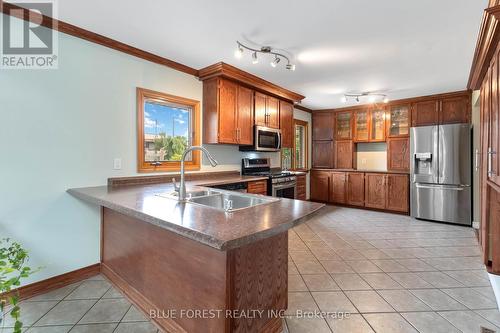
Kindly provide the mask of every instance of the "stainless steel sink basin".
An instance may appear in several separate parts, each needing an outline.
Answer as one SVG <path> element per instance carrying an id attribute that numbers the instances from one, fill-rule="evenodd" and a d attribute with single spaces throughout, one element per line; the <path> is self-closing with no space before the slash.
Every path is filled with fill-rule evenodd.
<path id="1" fill-rule="evenodd" d="M 207 196 L 220 193 L 211 189 L 209 189 L 203 190 L 187 191 L 186 192 L 186 197 L 189 201 L 190 198 L 198 197 Z M 177 198 L 178 196 L 178 192 L 172 192 L 168 193 L 158 194 L 158 196 L 167 197 L 173 197 Z"/>
<path id="2" fill-rule="evenodd" d="M 243 194 L 237 193 L 239 194 L 224 192 L 219 193 L 206 196 L 198 197 L 194 197 L 187 201 L 194 203 L 206 206 L 220 210 L 225 211 L 232 211 L 239 210 L 252 207 L 259 205 L 275 202 L 281 200 L 278 198 L 274 198 L 260 197 L 252 195 Z"/>

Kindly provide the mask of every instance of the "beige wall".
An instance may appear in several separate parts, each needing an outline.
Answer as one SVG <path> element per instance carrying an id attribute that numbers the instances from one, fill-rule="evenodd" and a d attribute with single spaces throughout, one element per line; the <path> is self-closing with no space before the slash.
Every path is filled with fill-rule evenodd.
<path id="1" fill-rule="evenodd" d="M 357 162 L 357 170 L 382 171 L 387 171 L 387 146 L 385 142 L 381 142 L 379 143 L 358 143 L 356 156 Z"/>

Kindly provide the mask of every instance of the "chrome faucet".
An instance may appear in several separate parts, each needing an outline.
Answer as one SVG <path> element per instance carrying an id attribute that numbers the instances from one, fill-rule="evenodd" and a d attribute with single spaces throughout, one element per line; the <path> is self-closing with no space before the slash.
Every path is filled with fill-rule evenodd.
<path id="1" fill-rule="evenodd" d="M 196 150 L 201 150 L 205 155 L 208 159 L 212 167 L 215 167 L 218 163 L 210 153 L 207 149 L 201 146 L 193 146 L 186 149 L 183 153 L 181 158 L 180 181 L 179 187 L 175 182 L 175 178 L 172 179 L 174 186 L 175 191 L 178 193 L 178 201 L 185 201 L 186 199 L 185 175 L 184 162 L 186 157 L 189 152 Z"/>

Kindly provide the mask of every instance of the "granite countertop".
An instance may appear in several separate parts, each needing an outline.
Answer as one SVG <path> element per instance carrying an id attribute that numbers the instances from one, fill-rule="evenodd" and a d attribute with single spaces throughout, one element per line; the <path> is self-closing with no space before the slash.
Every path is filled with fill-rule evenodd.
<path id="1" fill-rule="evenodd" d="M 311 218 L 313 214 L 322 208 L 325 204 L 283 198 L 279 201 L 265 204 L 233 212 L 226 212 L 190 203 L 181 203 L 176 200 L 159 196 L 158 194 L 172 193 L 174 189 L 172 184 L 163 184 L 120 186 L 104 186 L 68 189 L 70 194 L 85 201 L 114 210 L 118 212 L 144 221 L 220 250 L 227 250 L 239 247 L 283 232 Z M 188 190 L 205 185 L 214 185 L 244 181 L 252 181 L 268 178 L 262 177 L 235 176 L 188 181 L 186 185 Z"/>

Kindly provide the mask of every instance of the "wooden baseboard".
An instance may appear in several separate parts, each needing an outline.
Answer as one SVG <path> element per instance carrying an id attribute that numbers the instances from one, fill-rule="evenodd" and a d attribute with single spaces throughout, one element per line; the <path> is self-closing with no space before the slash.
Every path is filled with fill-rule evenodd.
<path id="1" fill-rule="evenodd" d="M 27 299 L 50 291 L 56 289 L 69 285 L 73 283 L 81 281 L 96 275 L 100 273 L 100 263 L 98 263 L 93 265 L 50 278 L 24 286 L 17 289 L 9 293 L 10 294 L 18 292 L 20 299 Z M 0 296 L 8 296 L 5 294 L 0 294 Z"/>

